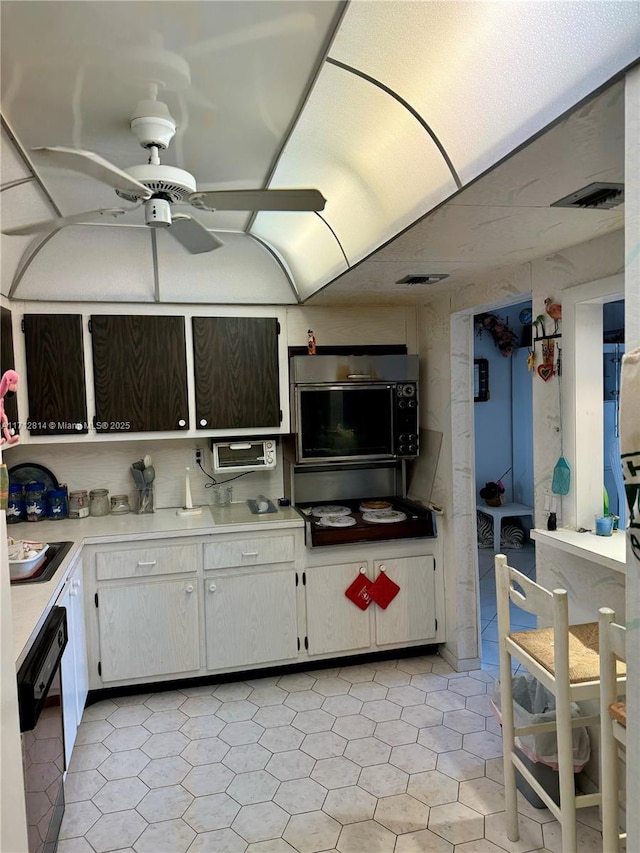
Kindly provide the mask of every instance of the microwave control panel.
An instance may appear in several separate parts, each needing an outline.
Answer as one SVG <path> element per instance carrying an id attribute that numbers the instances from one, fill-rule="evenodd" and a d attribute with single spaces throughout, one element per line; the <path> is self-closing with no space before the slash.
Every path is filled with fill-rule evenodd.
<path id="1" fill-rule="evenodd" d="M 417 383 L 413 382 L 397 383 L 396 387 L 394 419 L 394 447 L 396 456 L 412 458 L 418 455 L 419 449 L 419 423 L 417 389 Z"/>

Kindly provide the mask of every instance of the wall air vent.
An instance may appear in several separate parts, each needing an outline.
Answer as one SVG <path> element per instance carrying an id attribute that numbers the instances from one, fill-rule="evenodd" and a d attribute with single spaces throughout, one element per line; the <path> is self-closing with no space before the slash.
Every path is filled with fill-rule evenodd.
<path id="1" fill-rule="evenodd" d="M 430 284 L 435 284 L 449 277 L 448 274 L 429 274 L 425 275 L 408 275 L 396 282 L 399 284 L 406 284 L 410 286 Z"/>
<path id="2" fill-rule="evenodd" d="M 603 183 L 595 182 L 551 204 L 550 207 L 564 207 L 584 209 L 610 209 L 624 203 L 624 183 Z"/>

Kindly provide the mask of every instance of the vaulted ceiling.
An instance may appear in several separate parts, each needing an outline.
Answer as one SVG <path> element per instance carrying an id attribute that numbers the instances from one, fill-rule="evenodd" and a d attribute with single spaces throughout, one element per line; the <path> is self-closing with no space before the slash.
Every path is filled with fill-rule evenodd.
<path id="1" fill-rule="evenodd" d="M 162 301 L 296 303 L 317 294 L 313 302 L 416 300 L 416 290 L 396 282 L 410 273 L 448 274 L 441 287 L 459 286 L 484 269 L 531 259 L 622 227 L 624 209 L 580 210 L 549 207 L 554 201 L 594 181 L 623 182 L 624 103 L 622 81 L 596 93 L 640 57 L 640 6 L 624 2 L 431 2 L 251 0 L 76 2 L 3 0 L 2 6 L 2 229 L 98 209 L 133 208 L 98 179 L 50 164 L 34 148 L 56 145 L 95 152 L 122 170 L 148 159 L 130 130 L 130 119 L 139 101 L 155 97 L 167 105 L 178 129 L 161 161 L 192 173 L 200 190 L 316 187 L 328 201 L 320 212 L 209 211 L 180 206 L 221 240 L 222 248 L 192 256 L 165 231 L 148 229 L 139 206 L 118 216 L 92 215 L 64 227 L 53 225 L 33 235 L 2 237 L 2 292 L 20 298 L 45 298 L 53 269 L 60 279 L 51 298 L 158 300 Z"/>

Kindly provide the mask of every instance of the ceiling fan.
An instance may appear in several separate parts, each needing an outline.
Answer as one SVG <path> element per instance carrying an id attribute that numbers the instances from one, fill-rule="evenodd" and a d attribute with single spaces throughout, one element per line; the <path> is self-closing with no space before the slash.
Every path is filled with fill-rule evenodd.
<path id="1" fill-rule="evenodd" d="M 198 192 L 195 178 L 184 169 L 160 164 L 159 151 L 167 149 L 175 134 L 176 124 L 165 104 L 157 100 L 144 100 L 139 102 L 131 119 L 130 127 L 141 147 L 149 151 L 148 163 L 123 170 L 93 152 L 65 147 L 45 147 L 33 149 L 42 161 L 54 166 L 70 169 L 95 179 L 113 188 L 118 196 L 145 208 L 145 225 L 155 228 L 169 228 L 169 233 L 191 253 L 196 254 L 211 251 L 222 246 L 222 242 L 196 219 L 186 214 L 172 212 L 172 205 L 187 204 L 200 210 L 292 211 L 322 211 L 327 201 L 317 189 L 216 190 Z M 6 235 L 29 235 L 44 231 L 52 231 L 93 217 L 121 215 L 135 208 L 105 208 L 51 219 L 1 231 Z"/>

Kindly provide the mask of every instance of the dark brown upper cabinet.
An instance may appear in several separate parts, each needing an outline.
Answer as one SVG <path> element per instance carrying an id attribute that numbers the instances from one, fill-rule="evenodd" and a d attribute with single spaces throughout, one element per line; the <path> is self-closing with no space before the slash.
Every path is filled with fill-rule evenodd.
<path id="1" fill-rule="evenodd" d="M 197 429 L 230 429 L 264 427 L 279 427 L 281 419 L 279 400 L 278 343 L 279 324 L 276 318 L 204 317 L 192 317 Z"/>
<path id="2" fill-rule="evenodd" d="M 11 311 L 3 306 L 0 308 L 0 376 L 10 369 L 15 369 L 15 364 L 13 340 L 12 319 Z M 11 396 L 7 395 L 4 399 L 5 414 L 8 420 L 9 430 L 14 434 L 19 434 L 19 421 L 16 395 Z"/>
<path id="3" fill-rule="evenodd" d="M 128 432 L 185 430 L 189 428 L 184 317 L 173 316 L 109 315 L 92 315 L 90 328 L 92 337 L 96 420 L 95 426 L 98 433 L 120 433 L 124 438 Z"/>
<path id="4" fill-rule="evenodd" d="M 79 434 L 88 433 L 82 321 L 81 315 L 67 314 L 26 314 L 23 320 L 25 343 L 29 408 L 27 427 L 31 435 L 58 435 Z"/>

